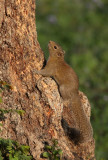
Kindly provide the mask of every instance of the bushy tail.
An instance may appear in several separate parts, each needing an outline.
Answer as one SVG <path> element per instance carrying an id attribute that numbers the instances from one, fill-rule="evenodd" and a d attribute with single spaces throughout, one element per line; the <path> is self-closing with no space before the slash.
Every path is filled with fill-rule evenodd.
<path id="1" fill-rule="evenodd" d="M 90 140 L 91 138 L 92 140 L 93 134 L 93 130 L 90 122 L 86 115 L 86 114 L 81 103 L 80 98 L 78 94 L 77 94 L 73 96 L 72 97 L 72 98 L 70 102 L 71 107 L 74 115 L 75 117 L 76 122 L 79 128 L 80 134 L 80 142 L 85 142 Z"/>

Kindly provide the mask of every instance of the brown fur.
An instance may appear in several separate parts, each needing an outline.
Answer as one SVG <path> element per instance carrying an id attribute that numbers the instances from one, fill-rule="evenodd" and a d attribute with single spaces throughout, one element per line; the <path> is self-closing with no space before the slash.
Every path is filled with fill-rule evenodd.
<path id="1" fill-rule="evenodd" d="M 55 79 L 58 84 L 60 93 L 64 101 L 68 101 L 68 106 L 71 107 L 72 110 L 74 114 L 76 122 L 79 128 L 80 132 L 80 142 L 85 142 L 91 139 L 93 135 L 92 127 L 91 126 L 90 122 L 87 118 L 83 109 L 78 92 L 79 84 L 78 78 L 76 74 L 72 68 L 64 61 L 64 52 L 60 46 L 54 42 L 52 41 L 50 41 L 48 45 L 50 55 L 47 64 L 44 69 L 43 69 L 39 71 L 34 71 L 38 74 L 40 74 L 44 76 L 51 76 Z"/>

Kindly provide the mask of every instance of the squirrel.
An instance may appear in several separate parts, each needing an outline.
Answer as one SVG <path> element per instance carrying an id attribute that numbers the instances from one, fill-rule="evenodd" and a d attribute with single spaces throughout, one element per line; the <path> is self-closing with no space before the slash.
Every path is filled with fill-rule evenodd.
<path id="1" fill-rule="evenodd" d="M 73 69 L 64 61 L 64 53 L 65 53 L 62 48 L 58 44 L 53 41 L 49 41 L 48 47 L 49 49 L 49 57 L 46 66 L 41 70 L 37 70 L 33 71 L 37 74 L 40 74 L 44 76 L 49 76 L 54 78 L 58 85 L 61 96 L 64 102 L 68 102 L 69 106 L 71 109 L 75 117 L 75 120 L 77 124 L 79 129 L 80 135 L 79 141 L 82 143 L 86 142 L 92 139 L 93 135 L 93 130 L 90 122 L 86 116 L 86 115 L 81 104 L 80 98 L 78 93 L 79 87 L 79 81 L 77 76 Z"/>

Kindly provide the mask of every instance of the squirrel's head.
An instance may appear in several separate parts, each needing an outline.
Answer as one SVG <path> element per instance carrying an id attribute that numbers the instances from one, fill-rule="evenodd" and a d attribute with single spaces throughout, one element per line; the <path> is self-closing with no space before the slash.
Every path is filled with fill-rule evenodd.
<path id="1" fill-rule="evenodd" d="M 61 47 L 62 46 L 60 46 L 56 43 L 53 41 L 49 41 L 48 47 L 49 49 L 50 56 L 58 57 L 59 59 L 59 57 L 64 58 L 64 55 L 65 53 Z"/>

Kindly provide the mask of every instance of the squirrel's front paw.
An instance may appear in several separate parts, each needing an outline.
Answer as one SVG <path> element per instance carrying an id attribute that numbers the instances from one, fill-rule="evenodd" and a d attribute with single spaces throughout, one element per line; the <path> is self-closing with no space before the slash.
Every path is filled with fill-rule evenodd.
<path id="1" fill-rule="evenodd" d="M 33 70 L 33 73 L 38 74 L 39 74 L 39 70 Z"/>
<path id="2" fill-rule="evenodd" d="M 65 107 L 68 107 L 70 105 L 70 101 L 68 100 L 64 100 L 63 103 Z"/>

